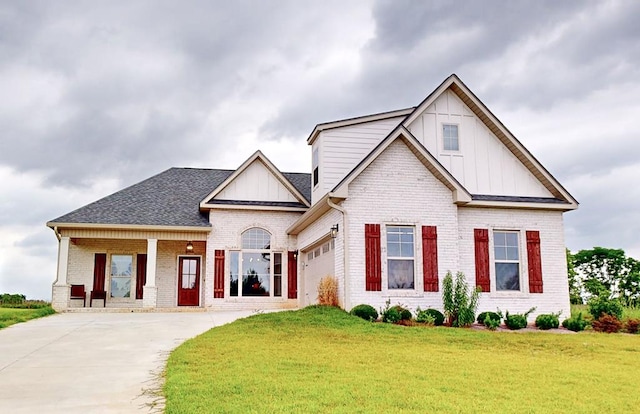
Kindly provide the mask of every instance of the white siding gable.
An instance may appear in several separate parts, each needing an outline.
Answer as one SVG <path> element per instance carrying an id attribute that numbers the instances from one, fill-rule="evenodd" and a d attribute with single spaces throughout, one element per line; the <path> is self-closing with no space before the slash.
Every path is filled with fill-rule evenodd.
<path id="1" fill-rule="evenodd" d="M 295 197 L 265 166 L 260 160 L 257 159 L 252 163 L 215 196 L 214 199 L 221 200 L 265 201 L 294 202 L 298 201 Z"/>
<path id="2" fill-rule="evenodd" d="M 471 194 L 514 196 L 547 197 L 554 197 L 540 182 L 487 127 L 451 90 L 446 90 L 419 116 L 407 128 Z M 443 124 L 453 124 L 458 126 L 459 151 L 445 151 L 443 147 Z"/>
<path id="3" fill-rule="evenodd" d="M 317 148 L 319 152 L 319 184 L 313 188 L 312 197 L 312 204 L 334 188 L 358 163 L 401 122 L 404 116 L 386 119 L 326 130 L 321 132 L 312 147 L 312 152 Z"/>

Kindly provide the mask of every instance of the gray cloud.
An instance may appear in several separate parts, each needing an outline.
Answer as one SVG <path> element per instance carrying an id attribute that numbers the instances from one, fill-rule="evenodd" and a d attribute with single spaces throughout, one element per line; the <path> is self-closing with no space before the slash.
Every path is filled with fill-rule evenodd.
<path id="1" fill-rule="evenodd" d="M 4 99 L 0 101 L 0 219 L 6 251 L 0 251 L 0 289 L 28 290 L 37 283 L 40 298 L 48 294 L 55 272 L 55 239 L 44 222 L 114 190 L 173 166 L 234 167 L 218 164 L 222 158 L 239 165 L 248 141 L 299 145 L 317 123 L 416 105 L 448 75 L 455 72 L 581 202 L 580 210 L 566 215 L 567 243 L 573 249 L 600 245 L 639 249 L 640 218 L 634 207 L 640 200 L 634 180 L 640 167 L 636 95 L 640 92 L 640 3 L 632 1 L 441 1 L 307 2 L 215 1 L 183 4 L 171 1 L 13 2 L 0 0 L 0 86 Z M 16 272 L 32 274 L 31 279 L 16 280 Z"/>

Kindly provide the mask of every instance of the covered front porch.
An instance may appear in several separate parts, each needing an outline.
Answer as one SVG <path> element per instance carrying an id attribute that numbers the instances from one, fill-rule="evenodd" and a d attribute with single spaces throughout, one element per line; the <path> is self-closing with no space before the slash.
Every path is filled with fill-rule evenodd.
<path id="1" fill-rule="evenodd" d="M 59 240 L 59 246 L 57 278 L 53 285 L 52 306 L 59 311 L 87 309 L 94 311 L 106 309 L 113 311 L 152 310 L 156 309 L 203 308 L 205 303 L 206 277 L 206 239 L 208 231 L 124 229 L 96 229 L 70 228 L 56 230 Z"/>

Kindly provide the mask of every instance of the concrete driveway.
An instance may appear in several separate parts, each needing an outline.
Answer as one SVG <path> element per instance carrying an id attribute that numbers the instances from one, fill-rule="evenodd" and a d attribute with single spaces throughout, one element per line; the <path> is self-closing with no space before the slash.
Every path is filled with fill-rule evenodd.
<path id="1" fill-rule="evenodd" d="M 163 400 L 152 392 L 159 389 L 158 374 L 162 372 L 170 351 L 186 340 L 214 327 L 250 315 L 250 311 L 234 312 L 119 313 L 70 313 L 58 314 L 16 325 L 0 330 L 0 413 L 122 413 L 159 411 L 163 406 Z"/>

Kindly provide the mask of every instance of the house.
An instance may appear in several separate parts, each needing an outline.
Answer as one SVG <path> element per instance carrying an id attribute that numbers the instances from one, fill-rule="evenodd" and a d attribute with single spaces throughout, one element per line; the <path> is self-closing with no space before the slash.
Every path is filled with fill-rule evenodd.
<path id="1" fill-rule="evenodd" d="M 315 125 L 307 140 L 312 156 L 312 174 L 283 173 L 258 150 L 236 170 L 173 168 L 47 223 L 59 240 L 58 274 L 53 286 L 53 306 L 59 310 L 85 306 L 70 296 L 70 285 L 85 285 L 88 307 L 129 308 L 172 308 L 188 306 L 212 309 L 260 309 L 301 307 L 317 302 L 317 282 L 328 274 L 337 277 L 341 304 L 346 310 L 363 302 L 380 308 L 386 300 L 413 308 L 442 307 L 442 281 L 447 272 L 463 271 L 471 285 L 482 287 L 479 310 L 525 311 L 534 306 L 538 313 L 559 312 L 570 314 L 562 213 L 578 208 L 578 203 L 487 108 L 456 75 L 451 75 L 416 107 Z"/>

